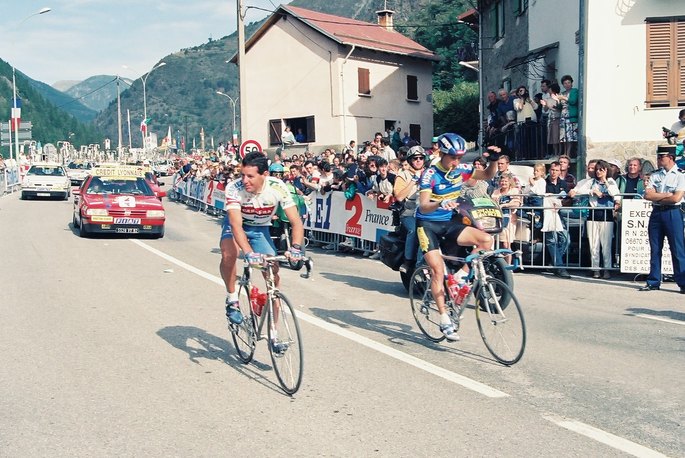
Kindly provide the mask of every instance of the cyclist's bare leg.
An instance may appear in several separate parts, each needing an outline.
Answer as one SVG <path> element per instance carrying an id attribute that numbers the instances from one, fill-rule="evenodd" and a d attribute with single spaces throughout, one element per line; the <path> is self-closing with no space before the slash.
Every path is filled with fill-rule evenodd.
<path id="1" fill-rule="evenodd" d="M 431 269 L 432 274 L 431 279 L 431 292 L 441 315 L 446 313 L 445 301 L 444 280 L 445 269 L 444 262 L 440 254 L 440 250 L 432 250 L 424 253 L 424 259 Z"/>
<path id="2" fill-rule="evenodd" d="M 231 293 L 235 293 L 236 271 L 236 262 L 238 254 L 238 250 L 237 246 L 232 238 L 225 238 L 220 241 L 221 256 L 220 269 L 221 275 L 226 287 L 227 292 Z"/>
<path id="3" fill-rule="evenodd" d="M 492 249 L 493 243 L 493 237 L 489 234 L 481 230 L 471 227 L 465 227 L 456 240 L 459 246 L 475 246 L 472 253 L 476 253 L 481 250 L 488 250 Z"/>

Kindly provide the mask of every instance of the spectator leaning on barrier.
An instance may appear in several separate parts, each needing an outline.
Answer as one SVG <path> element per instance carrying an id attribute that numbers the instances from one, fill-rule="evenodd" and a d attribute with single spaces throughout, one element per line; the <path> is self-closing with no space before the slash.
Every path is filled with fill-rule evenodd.
<path id="1" fill-rule="evenodd" d="M 559 162 L 554 161 L 550 166 L 549 175 L 546 180 L 545 193 L 553 195 L 545 199 L 545 208 L 542 231 L 545 236 L 545 244 L 550 255 L 550 260 L 554 269 L 554 275 L 564 279 L 572 278 L 564 266 L 564 257 L 569 246 L 569 238 L 567 230 L 560 218 L 559 211 L 561 204 L 560 198 L 568 193 L 567 185 L 565 181 L 560 178 L 561 168 Z"/>
<path id="2" fill-rule="evenodd" d="M 644 185 L 642 177 L 642 160 L 638 158 L 630 158 L 627 163 L 627 170 L 625 175 L 621 175 L 616 181 L 621 194 L 628 194 L 627 196 L 623 196 L 623 198 L 634 199 L 644 194 Z"/>
<path id="3" fill-rule="evenodd" d="M 609 164 L 605 161 L 601 160 L 596 163 L 594 178 L 585 182 L 583 186 L 579 186 L 569 192 L 569 196 L 573 197 L 577 194 L 589 194 L 589 206 L 594 208 L 590 210 L 586 223 L 591 256 L 592 278 L 600 278 L 600 250 L 601 250 L 604 270 L 603 277 L 608 280 L 611 276 L 609 270 L 612 264 L 612 245 L 614 222 L 614 209 L 620 201 L 619 190 L 614 179 L 608 176 Z"/>

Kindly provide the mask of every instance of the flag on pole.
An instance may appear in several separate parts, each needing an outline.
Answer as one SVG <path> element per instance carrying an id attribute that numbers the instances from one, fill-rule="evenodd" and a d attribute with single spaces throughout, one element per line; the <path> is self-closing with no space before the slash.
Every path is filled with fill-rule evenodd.
<path id="1" fill-rule="evenodd" d="M 14 100 L 11 110 L 12 129 L 16 131 L 19 129 L 21 122 L 21 112 L 22 102 L 20 98 L 16 97 Z"/>
<path id="2" fill-rule="evenodd" d="M 145 118 L 141 123 L 140 128 L 141 132 L 145 135 L 147 132 L 148 126 L 151 120 L 150 118 Z"/>

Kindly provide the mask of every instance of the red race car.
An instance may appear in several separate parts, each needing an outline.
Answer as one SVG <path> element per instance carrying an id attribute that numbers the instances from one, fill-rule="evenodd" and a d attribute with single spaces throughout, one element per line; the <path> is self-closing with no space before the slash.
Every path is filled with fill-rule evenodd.
<path id="1" fill-rule="evenodd" d="M 94 168 L 91 174 L 77 190 L 73 191 L 74 196 L 73 224 L 82 238 L 92 233 L 129 234 L 147 234 L 157 238 L 164 237 L 165 219 L 165 211 L 160 199 L 164 191 L 154 191 L 146 181 L 143 169 L 137 166 L 106 166 Z"/>

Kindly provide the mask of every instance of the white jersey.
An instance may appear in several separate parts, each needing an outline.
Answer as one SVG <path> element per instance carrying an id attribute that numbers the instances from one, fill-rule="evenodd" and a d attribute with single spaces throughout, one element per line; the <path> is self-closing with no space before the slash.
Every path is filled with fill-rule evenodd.
<path id="1" fill-rule="evenodd" d="M 284 210 L 295 205 L 291 195 L 283 181 L 274 177 L 265 177 L 264 185 L 261 191 L 255 194 L 246 191 L 242 179 L 238 179 L 229 183 L 225 191 L 226 199 L 225 210 L 240 209 L 244 225 L 253 226 L 270 226 L 273 216 L 280 205 Z"/>

